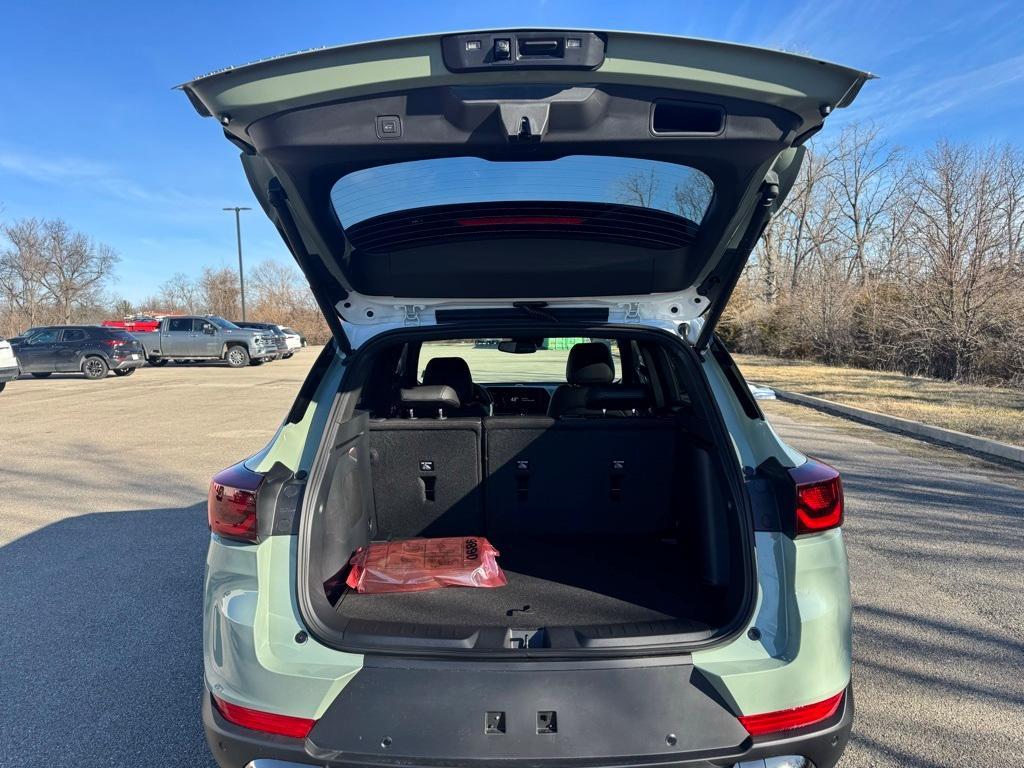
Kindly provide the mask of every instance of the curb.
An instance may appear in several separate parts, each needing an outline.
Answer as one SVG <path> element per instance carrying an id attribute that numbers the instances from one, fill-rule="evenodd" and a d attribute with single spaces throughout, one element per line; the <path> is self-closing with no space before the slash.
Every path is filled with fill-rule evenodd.
<path id="1" fill-rule="evenodd" d="M 788 392 L 776 389 L 775 394 L 778 399 L 812 408 L 833 415 L 962 450 L 966 450 L 1024 467 L 1024 448 L 956 431 L 924 424 L 914 421 L 840 404 L 817 397 Z"/>

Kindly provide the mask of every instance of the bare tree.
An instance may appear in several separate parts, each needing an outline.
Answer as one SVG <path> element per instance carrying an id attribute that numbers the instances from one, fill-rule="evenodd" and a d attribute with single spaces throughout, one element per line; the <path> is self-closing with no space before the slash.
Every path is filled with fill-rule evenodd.
<path id="1" fill-rule="evenodd" d="M 43 221 L 43 256 L 46 262 L 46 268 L 40 281 L 57 307 L 61 321 L 66 324 L 70 323 L 75 309 L 98 303 L 104 286 L 112 275 L 113 269 L 119 258 L 112 248 L 103 244 L 97 244 L 82 233 L 73 231 L 67 223 L 61 219 Z"/>
<path id="2" fill-rule="evenodd" d="M 198 282 L 200 302 L 207 312 L 230 319 L 240 317 L 240 288 L 237 272 L 227 267 L 216 269 L 205 267 L 202 272 Z"/>
<path id="3" fill-rule="evenodd" d="M 912 278 L 908 312 L 921 341 L 926 345 L 933 375 L 960 380 L 970 378 L 975 358 L 990 331 L 1007 318 L 1005 309 L 1016 304 L 1024 275 L 1009 253 L 1004 213 L 1007 190 L 1003 182 L 998 153 L 942 142 L 915 167 L 914 183 L 921 190 L 909 224 L 922 272 Z"/>
<path id="4" fill-rule="evenodd" d="M 618 196 L 623 203 L 644 207 L 651 207 L 658 189 L 659 183 L 655 168 L 652 164 L 646 173 L 638 170 L 618 182 L 619 189 Z"/>
<path id="5" fill-rule="evenodd" d="M 268 312 L 272 314 L 281 314 L 289 312 L 298 304 L 303 302 L 303 296 L 309 295 L 309 291 L 305 287 L 295 267 L 266 259 L 250 271 L 249 284 L 253 297 L 254 306 L 259 306 L 262 312 Z"/>
<path id="6" fill-rule="evenodd" d="M 807 151 L 795 182 L 782 208 L 773 220 L 772 231 L 767 242 L 771 249 L 767 251 L 767 263 L 771 266 L 775 280 L 781 285 L 784 281 L 789 292 L 795 291 L 801 279 L 803 269 L 809 260 L 825 258 L 825 249 L 838 239 L 837 205 L 831 175 L 837 154 L 835 147 L 827 145 L 821 148 L 812 148 Z M 765 253 L 763 243 L 760 250 Z"/>
<path id="7" fill-rule="evenodd" d="M 109 246 L 96 243 L 82 233 L 74 231 L 63 219 L 42 220 L 27 218 L 4 225 L 0 230 L 9 244 L 0 253 L 0 294 L 5 316 L 4 325 L 8 330 L 49 322 L 69 323 L 78 315 L 92 317 L 102 303 L 104 287 L 112 276 L 118 257 Z"/>
<path id="8" fill-rule="evenodd" d="M 177 272 L 168 280 L 161 284 L 159 291 L 159 296 L 156 303 L 165 308 L 190 314 L 198 312 L 200 308 L 200 286 L 192 278 L 181 272 Z"/>
<path id="9" fill-rule="evenodd" d="M 835 194 L 839 197 L 838 209 L 843 225 L 837 229 L 845 243 L 849 264 L 848 273 L 862 285 L 867 280 L 869 251 L 877 233 L 886 223 L 904 181 L 901 171 L 901 150 L 879 139 L 877 127 L 854 124 L 840 134 L 837 144 L 836 161 L 833 168 Z"/>
<path id="10" fill-rule="evenodd" d="M 44 321 L 41 312 L 45 298 L 45 291 L 42 281 L 47 268 L 43 250 L 44 232 L 42 222 L 33 218 L 19 220 L 3 226 L 2 232 L 10 244 L 0 252 L 0 290 L 6 311 L 5 325 L 8 331 L 18 332 L 21 326 L 30 327 Z"/>
<path id="11" fill-rule="evenodd" d="M 326 341 L 331 336 L 322 315 L 309 288 L 301 274 L 290 265 L 268 260 L 257 265 L 248 275 L 247 286 L 251 292 L 252 315 L 265 321 L 278 323 L 299 329 L 314 343 Z"/>
<path id="12" fill-rule="evenodd" d="M 123 297 L 115 301 L 112 308 L 115 316 L 123 318 L 129 317 L 137 313 L 133 302 Z"/>
<path id="13" fill-rule="evenodd" d="M 1005 145 L 999 152 L 997 157 L 999 183 L 1002 193 L 1000 198 L 998 215 L 1005 230 L 1005 245 L 1008 258 L 1024 269 L 1024 149 Z"/>
<path id="14" fill-rule="evenodd" d="M 724 316 L 723 331 L 749 351 L 899 370 L 954 379 L 1024 384 L 1024 152 L 1014 147 L 985 149 L 942 142 L 914 161 L 906 162 L 901 152 L 879 139 L 875 129 L 852 125 L 834 141 L 815 142 L 784 205 L 763 238 L 736 295 L 737 307 Z"/>
<path id="15" fill-rule="evenodd" d="M 678 213 L 689 220 L 697 223 L 701 221 L 709 203 L 713 196 L 714 186 L 711 178 L 699 171 L 693 171 L 684 182 L 677 185 L 673 191 L 673 202 Z"/>

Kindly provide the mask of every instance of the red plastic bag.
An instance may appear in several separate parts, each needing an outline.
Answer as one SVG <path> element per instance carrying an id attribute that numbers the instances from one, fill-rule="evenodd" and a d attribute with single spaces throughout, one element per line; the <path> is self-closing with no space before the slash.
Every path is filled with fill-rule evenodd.
<path id="1" fill-rule="evenodd" d="M 346 585 L 360 593 L 414 592 L 453 586 L 493 588 L 507 585 L 507 580 L 496 560 L 499 553 L 486 538 L 474 536 L 467 537 L 421 538 L 376 543 L 357 549 L 349 561 L 352 568 L 346 580 Z"/>

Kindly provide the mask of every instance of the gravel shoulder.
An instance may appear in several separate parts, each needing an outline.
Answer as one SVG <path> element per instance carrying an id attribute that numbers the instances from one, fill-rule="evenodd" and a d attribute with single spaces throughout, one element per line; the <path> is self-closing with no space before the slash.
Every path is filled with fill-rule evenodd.
<path id="1" fill-rule="evenodd" d="M 959 384 L 922 377 L 910 377 L 898 373 L 822 365 L 807 361 L 794 361 L 747 355 L 736 355 L 735 359 L 748 381 L 827 400 L 1017 445 L 1024 446 L 1024 389 Z"/>

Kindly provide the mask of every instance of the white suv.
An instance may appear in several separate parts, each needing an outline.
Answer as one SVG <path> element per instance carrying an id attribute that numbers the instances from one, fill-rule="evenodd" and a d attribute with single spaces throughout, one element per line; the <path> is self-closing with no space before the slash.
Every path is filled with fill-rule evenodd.
<path id="1" fill-rule="evenodd" d="M 334 337 L 315 363 L 285 421 L 265 450 L 214 477 L 209 494 L 210 543 L 204 611 L 205 725 L 212 752 L 223 766 L 558 766 L 834 766 L 847 742 L 852 720 L 849 581 L 842 534 L 843 498 L 839 473 L 781 443 L 713 330 L 748 255 L 797 176 L 805 143 L 834 109 L 849 106 L 869 74 L 791 54 L 704 41 L 614 32 L 506 30 L 408 38 L 308 52 L 216 73 L 181 86 L 201 115 L 214 117 L 240 154 L 250 185 L 309 281 Z M 451 536 L 485 537 L 498 548 L 505 586 L 366 595 L 349 586 L 353 553 L 376 542 Z"/>
<path id="2" fill-rule="evenodd" d="M 0 393 L 6 387 L 6 383 L 17 378 L 20 372 L 18 361 L 9 342 L 0 338 Z"/>

